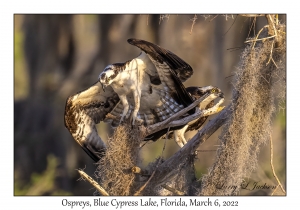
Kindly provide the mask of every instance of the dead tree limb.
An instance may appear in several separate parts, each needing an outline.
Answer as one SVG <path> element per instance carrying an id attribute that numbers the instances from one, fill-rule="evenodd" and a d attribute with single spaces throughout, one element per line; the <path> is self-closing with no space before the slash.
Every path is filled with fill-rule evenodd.
<path id="1" fill-rule="evenodd" d="M 232 106 L 230 105 L 220 112 L 217 117 L 216 117 L 209 122 L 199 131 L 197 133 L 187 144 L 168 159 L 158 166 L 155 176 L 152 179 L 156 186 L 164 184 L 168 181 L 170 181 L 171 177 L 177 173 L 174 167 L 179 167 L 185 164 L 186 160 L 192 155 L 193 155 L 197 148 L 203 143 L 219 128 L 224 124 L 227 119 L 232 113 Z"/>
<path id="2" fill-rule="evenodd" d="M 166 120 L 152 125 L 148 126 L 145 129 L 145 136 L 147 136 L 156 132 L 163 129 L 170 127 L 174 127 L 187 124 L 188 123 L 200 117 L 211 115 L 216 113 L 223 109 L 223 107 L 219 107 L 220 104 L 223 103 L 224 99 L 222 99 L 213 107 L 209 109 L 205 110 L 201 110 L 197 109 L 197 111 L 193 114 L 181 119 L 178 119 L 181 117 L 190 110 L 192 109 L 200 103 L 206 100 L 209 95 L 208 93 L 196 100 L 191 104 L 187 107 L 178 112 Z"/>
<path id="3" fill-rule="evenodd" d="M 78 171 L 80 175 L 83 179 L 88 181 L 91 185 L 93 185 L 102 196 L 109 196 L 109 194 L 105 191 L 106 190 L 97 183 L 99 182 L 96 182 L 93 178 L 88 175 L 82 170 L 78 170 Z"/>
<path id="4" fill-rule="evenodd" d="M 205 94 L 205 95 L 196 100 L 191 104 L 187 107 L 185 108 L 173 115 L 171 117 L 164 121 L 151 125 L 146 128 L 146 131 L 145 136 L 147 136 L 160 130 L 163 128 L 165 128 L 169 127 L 169 123 L 177 119 L 183 115 L 187 112 L 192 109 L 205 99 L 205 98 L 209 96 L 209 94 Z"/>

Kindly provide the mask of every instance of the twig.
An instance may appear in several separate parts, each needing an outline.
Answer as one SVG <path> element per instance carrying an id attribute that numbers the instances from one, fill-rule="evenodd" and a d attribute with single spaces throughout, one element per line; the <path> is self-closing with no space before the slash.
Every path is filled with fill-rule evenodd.
<path id="1" fill-rule="evenodd" d="M 275 40 L 274 39 L 271 46 L 271 50 L 268 62 L 267 61 L 266 66 L 269 64 L 272 58 L 272 56 L 274 45 Z"/>
<path id="2" fill-rule="evenodd" d="M 230 15 L 224 14 L 226 15 L 221 15 L 224 16 L 225 16 L 226 21 L 230 18 L 227 18 L 231 16 Z M 234 17 L 232 13 L 231 18 L 234 19 Z"/>
<path id="3" fill-rule="evenodd" d="M 155 173 L 157 169 L 160 164 L 162 159 L 162 155 L 161 156 L 157 164 L 155 169 L 151 175 L 150 177 L 145 184 L 141 187 L 140 188 L 134 195 L 135 196 L 141 195 L 140 194 L 145 188 L 149 183 L 154 176 Z M 163 152 L 165 148 L 165 144 L 164 147 L 162 151 L 162 152 L 163 154 Z"/>
<path id="4" fill-rule="evenodd" d="M 276 67 L 278 70 L 278 67 L 273 58 L 271 58 L 271 59 L 273 63 Z"/>
<path id="5" fill-rule="evenodd" d="M 251 40 L 249 40 L 243 43 L 251 42 L 250 41 L 254 42 L 252 47 L 252 51 L 253 50 L 258 37 L 263 30 L 264 28 L 269 27 L 267 25 L 265 26 L 260 30 L 256 36 L 256 38 Z"/>
<path id="6" fill-rule="evenodd" d="M 195 24 L 197 19 L 197 15 L 195 14 L 193 18 L 191 19 L 192 23 L 191 30 L 190 29 L 190 33 L 191 35 L 193 30 L 194 24 Z"/>
<path id="7" fill-rule="evenodd" d="M 139 196 L 140 194 L 145 188 L 151 180 L 153 177 L 156 171 L 155 169 L 152 174 L 145 184 L 133 195 L 135 196 Z"/>
<path id="8" fill-rule="evenodd" d="M 229 31 L 232 27 L 236 21 L 237 20 L 238 16 L 234 19 L 233 23 L 231 25 L 228 30 L 225 32 L 223 36 L 225 36 Z M 227 18 L 226 18 L 226 21 L 227 21 Z M 227 16 L 226 16 L 227 17 Z"/>
<path id="9" fill-rule="evenodd" d="M 140 148 L 141 149 L 150 141 L 147 141 L 141 145 Z"/>
<path id="10" fill-rule="evenodd" d="M 147 25 L 148 27 L 149 17 L 149 13 L 147 16 Z"/>
<path id="11" fill-rule="evenodd" d="M 253 26 L 254 33 L 255 35 L 255 27 L 256 17 L 254 17 L 252 23 L 250 27 L 250 29 L 248 33 L 247 38 L 250 36 L 250 33 Z"/>
<path id="12" fill-rule="evenodd" d="M 84 180 L 88 180 L 88 182 L 94 186 L 98 191 L 98 192 L 104 196 L 109 196 L 109 195 L 95 180 L 84 172 L 85 171 L 79 170 L 78 171 L 79 173 Z"/>
<path id="13" fill-rule="evenodd" d="M 276 35 L 272 35 L 274 36 L 271 36 L 263 38 L 250 40 L 245 41 L 244 43 L 254 42 L 263 40 L 264 42 L 264 40 L 276 37 Z"/>
<path id="14" fill-rule="evenodd" d="M 218 15 L 216 15 L 208 22 L 210 22 L 215 19 Z"/>
<path id="15" fill-rule="evenodd" d="M 132 177 L 128 183 L 128 184 L 125 191 L 123 193 L 123 197 L 125 195 L 129 188 L 131 184 L 135 177 Z"/>
<path id="16" fill-rule="evenodd" d="M 269 28 L 269 35 L 275 35 L 273 36 L 277 37 L 277 31 L 275 26 L 273 20 L 275 16 L 273 15 L 266 15 L 266 17 L 268 21 L 269 26 L 272 26 L 270 27 Z"/>
<path id="17" fill-rule="evenodd" d="M 253 49 L 255 45 L 256 41 L 263 41 L 267 39 L 275 38 L 276 41 L 277 37 L 277 30 L 275 25 L 273 21 L 274 15 L 265 15 L 267 19 L 268 23 L 268 25 L 264 26 L 258 33 L 255 39 L 248 40 L 243 43 L 245 43 L 254 42 L 252 48 Z M 268 32 L 268 33 L 270 36 L 264 38 L 258 39 L 258 37 L 263 30 L 263 29 L 267 27 L 269 29 Z M 268 60 L 267 65 L 269 64 L 270 60 L 269 58 L 269 62 Z M 276 20 L 276 23 L 278 23 L 278 20 Z M 272 54 L 272 48 L 271 50 L 271 56 Z M 276 17 L 278 17 L 277 15 Z M 272 45 L 273 47 L 273 44 Z"/>
<path id="18" fill-rule="evenodd" d="M 170 16 L 171 15 L 160 15 L 159 22 L 159 26 L 161 22 L 162 21 L 166 18 L 168 21 Z"/>
<path id="19" fill-rule="evenodd" d="M 125 189 L 122 195 L 125 195 L 127 191 L 128 191 L 131 184 L 134 179 L 134 175 L 133 178 L 132 176 L 128 183 L 126 189 L 126 191 Z"/>
<path id="20" fill-rule="evenodd" d="M 277 189 L 279 185 L 278 184 L 272 193 L 271 196 L 273 196 Z"/>
<path id="21" fill-rule="evenodd" d="M 248 17 L 257 17 L 266 16 L 263 14 L 240 14 L 241 16 Z"/>
<path id="22" fill-rule="evenodd" d="M 162 186 L 162 187 L 177 195 L 181 195 L 181 196 L 186 194 L 182 192 L 173 188 L 172 188 L 165 184 L 164 184 L 160 186 Z"/>
<path id="23" fill-rule="evenodd" d="M 286 192 L 283 187 L 275 172 L 273 164 L 273 148 L 272 137 L 270 133 L 270 154 L 271 152 L 270 157 L 270 164 L 272 169 L 273 175 L 275 178 L 277 182 L 284 194 L 286 194 Z M 274 190 L 275 191 L 277 188 Z"/>

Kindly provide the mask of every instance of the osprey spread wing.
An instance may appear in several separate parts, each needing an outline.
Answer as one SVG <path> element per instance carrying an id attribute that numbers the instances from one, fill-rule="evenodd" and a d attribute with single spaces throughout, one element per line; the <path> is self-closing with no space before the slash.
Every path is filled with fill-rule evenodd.
<path id="1" fill-rule="evenodd" d="M 129 39 L 128 42 L 140 48 L 143 52 L 136 58 L 130 61 L 109 65 L 99 76 L 99 81 L 92 86 L 68 98 L 65 110 L 65 125 L 79 145 L 96 161 L 100 159 L 105 149 L 105 145 L 98 134 L 95 125 L 102 121 L 108 122 L 115 126 L 119 125 L 119 122 L 126 118 L 132 117 L 132 122 L 138 121 L 146 126 L 165 120 L 175 113 L 194 102 L 191 90 L 187 91 L 182 83 L 193 74 L 193 70 L 187 63 L 171 52 L 149 42 L 135 39 Z M 154 134 L 150 137 L 146 137 L 147 140 L 156 140 L 168 131 L 164 130 Z M 196 109 L 192 109 L 188 114 L 193 114 Z M 183 126 L 172 128 L 172 130 L 183 128 Z"/>
<path id="2" fill-rule="evenodd" d="M 110 112 L 116 105 L 120 101 L 118 96 L 109 86 L 104 93 L 101 86 L 102 85 L 98 82 L 90 87 L 68 98 L 66 103 L 65 110 L 64 119 L 66 128 L 68 129 L 73 137 L 76 141 L 83 149 L 94 161 L 98 161 L 101 157 L 105 151 L 105 145 L 98 134 L 97 130 L 95 125 L 99 123 L 105 119 L 106 114 Z"/>

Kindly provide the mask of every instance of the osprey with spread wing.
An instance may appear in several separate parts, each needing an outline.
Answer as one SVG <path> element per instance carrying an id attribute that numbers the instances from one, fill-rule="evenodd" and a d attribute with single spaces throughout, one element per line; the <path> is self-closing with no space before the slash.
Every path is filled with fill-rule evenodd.
<path id="1" fill-rule="evenodd" d="M 130 61 L 123 63 L 117 63 L 107 66 L 99 76 L 99 81 L 89 88 L 70 97 L 67 100 L 65 111 L 65 125 L 74 138 L 87 153 L 96 161 L 100 159 L 105 149 L 105 145 L 98 134 L 95 125 L 102 121 L 108 122 L 113 126 L 118 126 L 125 118 L 130 118 L 133 126 L 137 120 L 137 122 L 146 126 L 154 124 L 165 120 L 174 114 L 191 104 L 195 99 L 195 88 L 186 89 L 182 83 L 192 75 L 193 71 L 190 65 L 171 52 L 149 42 L 130 38 L 127 42 L 140 48 L 142 52 L 138 57 Z M 145 140 L 156 140 L 167 132 L 166 129 L 145 138 Z M 200 89 L 204 91 L 217 90 L 213 96 L 212 100 L 222 95 L 219 89 L 210 86 L 210 88 Z M 185 130 L 179 134 L 177 140 L 182 142 L 182 147 L 185 142 L 184 135 Z M 182 129 L 185 125 L 174 128 L 170 130 Z M 194 108 L 187 114 L 194 114 L 196 109 Z"/>
<path id="2" fill-rule="evenodd" d="M 102 85 L 104 91 L 109 85 L 117 93 L 121 101 L 120 106 L 115 108 L 123 110 L 120 121 L 121 123 L 126 118 L 130 117 L 133 126 L 136 120 L 147 125 L 167 119 L 171 115 L 177 112 L 182 108 L 187 106 L 193 102 L 191 96 L 187 92 L 182 83 L 192 75 L 193 71 L 190 65 L 185 62 L 175 54 L 152 43 L 143 40 L 129 39 L 128 42 L 142 49 L 142 53 L 136 58 L 130 61 L 121 64 L 119 63 L 107 66 L 99 76 L 99 80 Z M 152 116 L 158 114 L 160 118 L 155 120 Z M 131 104 L 133 106 L 132 113 L 128 112 Z M 196 112 L 194 108 L 190 113 Z M 147 103 L 141 103 L 141 101 L 145 101 Z"/>

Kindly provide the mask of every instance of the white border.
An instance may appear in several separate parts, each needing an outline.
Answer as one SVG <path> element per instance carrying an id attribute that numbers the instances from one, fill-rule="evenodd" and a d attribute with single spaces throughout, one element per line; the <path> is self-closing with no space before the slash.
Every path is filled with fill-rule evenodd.
<path id="1" fill-rule="evenodd" d="M 299 127 L 298 111 L 299 107 L 298 94 L 300 73 L 300 68 L 296 63 L 299 59 L 299 50 L 297 51 L 299 44 L 299 18 L 297 6 L 289 2 L 275 1 L 200 1 L 176 1 L 171 2 L 163 1 L 122 1 L 118 2 L 114 1 L 63 1 L 61 0 L 41 1 L 26 0 L 28 1 L 1 1 L 0 23 L 1 29 L 0 35 L 1 49 L 1 84 L 1 129 L 2 133 L 1 138 L 1 148 L 2 148 L 0 161 L 1 169 L 1 200 L 0 205 L 2 209 L 28 208 L 33 209 L 70 209 L 61 205 L 64 198 L 71 200 L 80 200 L 93 202 L 94 197 L 44 197 L 33 196 L 13 197 L 13 190 L 13 122 L 13 14 L 18 13 L 163 13 L 161 14 L 172 13 L 250 13 L 287 13 L 287 47 L 288 51 L 287 68 L 287 143 L 287 197 L 210 197 L 211 199 L 228 200 L 239 200 L 239 206 L 243 208 L 264 207 L 268 208 L 298 204 L 299 199 L 297 195 L 300 189 L 298 178 L 299 170 L 299 146 L 300 138 L 297 139 Z M 128 200 L 141 199 L 137 197 L 117 197 L 117 199 L 124 200 Z M 154 197 L 153 199 L 158 201 L 163 197 Z M 178 207 L 163 207 L 169 209 Z M 132 209 L 132 207 L 128 208 L 124 207 L 121 209 Z M 199 199 L 207 199 L 207 197 L 202 197 Z M 104 209 L 117 209 L 112 207 Z M 188 201 L 189 197 L 183 198 Z M 72 209 L 83 209 L 78 207 Z M 110 200 L 113 198 L 104 198 Z"/>

